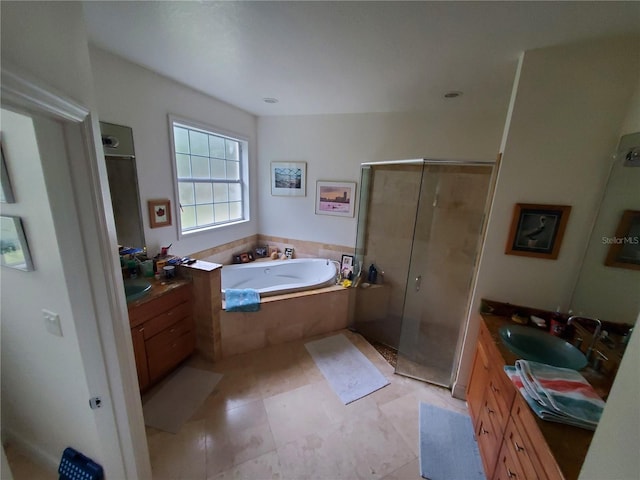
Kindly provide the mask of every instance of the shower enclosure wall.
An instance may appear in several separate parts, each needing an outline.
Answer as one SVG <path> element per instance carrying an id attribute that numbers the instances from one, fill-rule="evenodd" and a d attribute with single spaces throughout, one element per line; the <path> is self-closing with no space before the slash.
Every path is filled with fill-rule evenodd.
<path id="1" fill-rule="evenodd" d="M 361 174 L 360 208 L 356 249 L 356 261 L 362 268 L 364 277 L 357 290 L 353 327 L 367 338 L 398 350 L 397 373 L 449 387 L 458 355 L 459 342 L 468 307 L 471 283 L 479 250 L 484 216 L 493 170 L 493 163 L 434 161 L 422 160 L 363 164 Z M 367 271 L 372 263 L 378 271 L 376 283 L 367 285 Z"/>

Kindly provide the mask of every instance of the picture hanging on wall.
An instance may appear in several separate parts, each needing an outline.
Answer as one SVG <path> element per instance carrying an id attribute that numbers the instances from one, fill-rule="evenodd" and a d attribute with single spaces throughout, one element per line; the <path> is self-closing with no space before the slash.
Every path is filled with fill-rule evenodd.
<path id="1" fill-rule="evenodd" d="M 271 162 L 271 193 L 275 196 L 306 196 L 306 162 Z"/>
<path id="2" fill-rule="evenodd" d="M 169 226 L 172 224 L 171 217 L 171 207 L 169 199 L 157 199 L 155 200 L 149 200 L 148 204 L 150 223 L 150 228 L 155 228 Z"/>
<path id="3" fill-rule="evenodd" d="M 569 206 L 531 204 L 515 204 L 508 241 L 505 253 L 507 254 L 552 259 L 557 259 L 571 209 Z"/>
<path id="4" fill-rule="evenodd" d="M 635 270 L 640 270 L 640 211 L 636 210 L 625 210 L 623 213 L 613 238 L 609 237 L 602 238 L 604 241 L 610 244 L 609 250 L 604 265 Z"/>
<path id="5" fill-rule="evenodd" d="M 356 182 L 341 182 L 317 181 L 316 205 L 315 214 L 353 217 L 354 215 Z"/>
<path id="6" fill-rule="evenodd" d="M 0 134 L 0 159 L 1 163 L 0 180 L 1 184 L 0 195 L 0 202 L 5 203 L 14 203 L 15 199 L 11 185 L 10 179 L 5 161 L 4 150 L 1 140 L 2 140 L 1 133 Z"/>
<path id="7" fill-rule="evenodd" d="M 34 268 L 23 227 L 21 217 L 5 216 L 0 216 L 0 259 L 1 265 L 24 271 L 32 271 Z"/>

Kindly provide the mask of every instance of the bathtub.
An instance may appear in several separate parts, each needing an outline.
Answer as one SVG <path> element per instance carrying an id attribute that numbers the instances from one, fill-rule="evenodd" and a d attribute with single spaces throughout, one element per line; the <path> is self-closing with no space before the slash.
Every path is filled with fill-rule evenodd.
<path id="1" fill-rule="evenodd" d="M 312 258 L 286 260 L 260 261 L 245 264 L 227 265 L 222 268 L 221 283 L 222 299 L 226 289 L 256 289 L 262 297 L 318 288 L 334 285 L 337 273 L 336 263 L 326 259 Z"/>

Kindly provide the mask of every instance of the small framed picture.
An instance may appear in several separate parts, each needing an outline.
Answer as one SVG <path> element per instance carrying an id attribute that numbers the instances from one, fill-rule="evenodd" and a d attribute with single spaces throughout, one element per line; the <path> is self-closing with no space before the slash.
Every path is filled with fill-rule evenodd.
<path id="1" fill-rule="evenodd" d="M 569 206 L 529 204 L 515 204 L 508 241 L 505 254 L 552 259 L 557 259 L 571 209 Z"/>
<path id="2" fill-rule="evenodd" d="M 275 196 L 306 196 L 306 162 L 271 162 L 271 194 Z"/>
<path id="3" fill-rule="evenodd" d="M 609 250 L 605 261 L 605 265 L 613 267 L 623 268 L 635 270 L 640 270 L 640 211 L 636 210 L 625 210 L 623 213 L 613 238 L 604 236 L 603 241 L 610 244 Z"/>
<path id="4" fill-rule="evenodd" d="M 255 257 L 258 258 L 264 258 L 268 256 L 269 255 L 268 246 L 259 246 L 254 249 Z"/>
<path id="5" fill-rule="evenodd" d="M 149 200 L 148 204 L 150 223 L 150 228 L 155 228 L 169 226 L 172 224 L 171 217 L 171 207 L 169 199 L 156 199 L 154 200 Z"/>
<path id="6" fill-rule="evenodd" d="M 352 279 L 354 274 L 354 255 L 345 255 L 343 254 L 341 258 L 341 274 L 343 278 L 348 279 Z"/>
<path id="7" fill-rule="evenodd" d="M 23 227 L 21 218 L 13 216 L 3 216 L 0 216 L 0 257 L 1 265 L 24 271 L 33 271 L 34 268 Z"/>
<path id="8" fill-rule="evenodd" d="M 284 250 L 285 257 L 288 259 L 292 259 L 293 257 L 294 252 L 294 248 L 290 247 L 286 247 Z"/>
<path id="9" fill-rule="evenodd" d="M 354 216 L 355 195 L 356 186 L 356 182 L 341 182 L 317 181 L 316 204 L 315 214 L 330 215 L 352 217 Z"/>

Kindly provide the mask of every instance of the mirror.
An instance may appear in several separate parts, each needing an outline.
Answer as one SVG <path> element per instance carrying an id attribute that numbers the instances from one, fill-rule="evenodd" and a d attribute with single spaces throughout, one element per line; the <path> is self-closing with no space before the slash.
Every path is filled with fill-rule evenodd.
<path id="1" fill-rule="evenodd" d="M 620 141 L 583 263 L 571 300 L 571 308 L 575 314 L 594 317 L 611 322 L 634 325 L 640 311 L 640 235 L 632 228 L 621 225 L 625 211 L 640 211 L 640 162 L 634 153 L 640 146 L 640 132 L 622 136 Z M 616 262 L 615 266 L 606 265 L 608 255 L 616 245 L 625 249 L 627 259 L 623 262 Z"/>
<path id="2" fill-rule="evenodd" d="M 103 146 L 105 157 L 112 204 L 116 228 L 118 243 L 123 246 L 142 248 L 146 245 L 144 236 L 144 232 L 140 202 L 135 154 L 133 147 L 133 137 L 131 128 L 104 122 L 100 122 Z"/>

